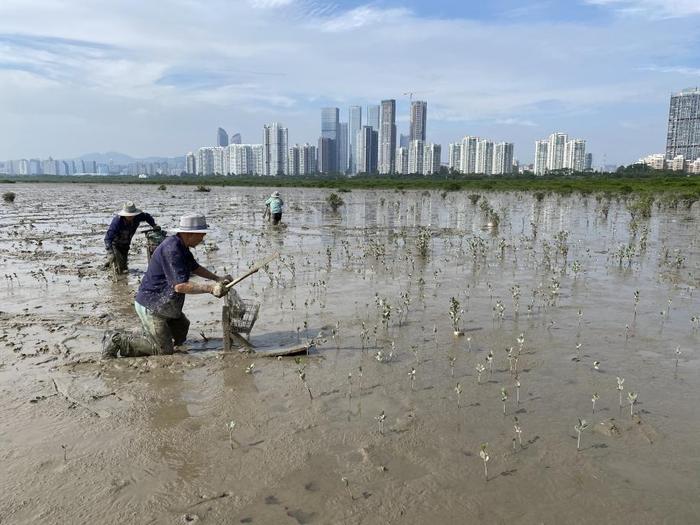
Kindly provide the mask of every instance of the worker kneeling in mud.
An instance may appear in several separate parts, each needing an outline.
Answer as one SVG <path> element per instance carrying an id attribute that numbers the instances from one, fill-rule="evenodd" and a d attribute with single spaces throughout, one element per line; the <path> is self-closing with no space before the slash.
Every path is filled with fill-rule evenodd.
<path id="1" fill-rule="evenodd" d="M 143 331 L 143 335 L 120 331 L 108 331 L 104 333 L 102 354 L 103 358 L 124 357 L 133 357 L 174 353 L 174 347 L 183 344 L 186 339 L 190 323 L 182 311 L 186 294 L 199 294 L 210 293 L 219 298 L 225 296 L 229 291 L 226 285 L 233 279 L 229 276 L 220 277 L 199 265 L 190 250 L 202 242 L 209 228 L 204 215 L 192 214 L 181 217 L 179 227 L 157 247 L 151 258 L 135 299 L 135 309 L 141 321 Z M 192 274 L 216 282 L 212 284 L 189 281 Z"/>
<path id="2" fill-rule="evenodd" d="M 127 272 L 128 268 L 128 255 L 131 241 L 140 224 L 145 221 L 155 230 L 160 230 L 152 216 L 137 208 L 133 202 L 127 202 L 119 212 L 113 218 L 104 239 L 107 256 L 106 270 L 113 264 L 117 273 L 122 274 Z"/>
<path id="3" fill-rule="evenodd" d="M 280 196 L 280 191 L 274 191 L 269 198 L 265 201 L 266 210 L 265 214 L 269 216 L 271 221 L 274 226 L 280 223 L 282 216 L 282 211 L 284 203 Z"/>

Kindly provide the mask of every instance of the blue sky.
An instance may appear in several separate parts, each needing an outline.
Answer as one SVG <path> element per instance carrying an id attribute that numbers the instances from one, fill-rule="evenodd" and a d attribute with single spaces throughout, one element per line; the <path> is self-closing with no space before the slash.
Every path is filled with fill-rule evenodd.
<path id="1" fill-rule="evenodd" d="M 214 142 L 217 126 L 241 133 L 245 142 L 260 142 L 262 125 L 276 120 L 288 126 L 290 142 L 316 141 L 320 131 L 320 107 L 337 104 L 345 121 L 348 105 L 377 103 L 384 98 L 397 98 L 399 133 L 407 130 L 407 90 L 428 101 L 428 136 L 443 147 L 467 134 L 514 142 L 516 157 L 530 163 L 536 140 L 558 130 L 586 140 L 598 163 L 629 163 L 646 154 L 664 150 L 669 93 L 700 84 L 700 0 L 507 0 L 477 1 L 433 0 L 429 2 L 284 0 L 91 0 L 2 0 L 0 10 L 0 159 L 31 157 L 71 158 L 87 152 L 117 150 L 134 156 L 179 155 Z"/>

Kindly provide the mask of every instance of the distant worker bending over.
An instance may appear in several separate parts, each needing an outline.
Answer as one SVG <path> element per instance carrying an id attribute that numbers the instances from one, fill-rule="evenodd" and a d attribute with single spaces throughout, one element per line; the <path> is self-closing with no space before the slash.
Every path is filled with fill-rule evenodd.
<path id="1" fill-rule="evenodd" d="M 190 250 L 202 242 L 209 228 L 203 215 L 192 214 L 181 217 L 180 226 L 157 247 L 152 256 L 135 299 L 135 309 L 140 319 L 143 330 L 143 335 L 120 331 L 108 331 L 104 333 L 102 354 L 103 358 L 124 357 L 133 357 L 174 353 L 174 347 L 185 343 L 190 323 L 182 311 L 186 294 L 200 294 L 209 293 L 219 298 L 225 296 L 230 290 L 225 286 L 233 279 L 229 276 L 218 276 L 198 264 Z M 210 284 L 189 280 L 193 274 L 216 283 Z"/>
<path id="2" fill-rule="evenodd" d="M 138 209 L 133 202 L 126 202 L 123 207 L 114 217 L 105 236 L 104 240 L 108 258 L 106 268 L 114 265 L 116 272 L 121 274 L 127 272 L 128 268 L 128 255 L 131 241 L 140 224 L 145 221 L 155 230 L 160 230 L 151 215 Z"/>
<path id="3" fill-rule="evenodd" d="M 284 203 L 280 196 L 280 192 L 275 190 L 267 200 L 266 199 L 265 205 L 267 209 L 265 214 L 269 213 L 272 224 L 275 225 L 279 224 L 281 220 Z"/>

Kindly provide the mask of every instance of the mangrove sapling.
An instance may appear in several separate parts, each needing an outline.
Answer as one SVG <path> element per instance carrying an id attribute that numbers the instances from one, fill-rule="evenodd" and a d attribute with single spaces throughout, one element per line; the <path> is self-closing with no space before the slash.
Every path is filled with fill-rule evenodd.
<path id="1" fill-rule="evenodd" d="M 454 377 L 454 370 L 456 358 L 455 356 L 449 356 L 449 366 L 450 364 L 451 377 Z"/>
<path id="2" fill-rule="evenodd" d="M 592 413 L 595 414 L 595 408 L 596 402 L 599 398 L 599 396 L 597 392 L 594 392 L 591 399 L 592 403 Z"/>
<path id="3" fill-rule="evenodd" d="M 353 501 L 355 499 L 349 486 L 349 480 L 345 477 L 341 477 L 341 482 L 344 483 L 345 487 L 348 492 L 348 493 Z"/>
<path id="4" fill-rule="evenodd" d="M 637 397 L 637 393 L 632 391 L 629 391 L 627 395 L 629 404 L 630 406 L 630 416 L 634 416 L 634 404 L 636 403 Z"/>
<path id="5" fill-rule="evenodd" d="M 457 405 L 459 409 L 461 405 L 461 395 L 463 390 L 462 389 L 461 383 L 457 383 L 456 387 L 454 389 L 457 395 Z"/>
<path id="6" fill-rule="evenodd" d="M 492 370 L 493 356 L 493 352 L 491 351 L 490 350 L 486 357 L 486 362 L 488 363 L 489 367 L 489 376 L 492 376 Z"/>
<path id="7" fill-rule="evenodd" d="M 65 444 L 61 444 L 61 447 L 63 451 L 64 462 L 67 462 L 67 448 Z"/>
<path id="8" fill-rule="evenodd" d="M 485 370 L 485 368 L 483 364 L 479 363 L 475 366 L 475 369 L 477 373 L 477 381 L 480 385 L 481 375 Z"/>
<path id="9" fill-rule="evenodd" d="M 471 336 L 468 336 L 467 338 L 468 348 L 468 352 L 471 352 L 472 348 L 471 347 L 471 343 L 472 339 Z"/>
<path id="10" fill-rule="evenodd" d="M 253 374 L 255 370 L 255 363 L 251 363 L 250 365 L 246 367 L 245 372 L 247 374 Z"/>
<path id="11" fill-rule="evenodd" d="M 677 372 L 679 360 L 680 357 L 682 352 L 681 351 L 680 346 L 677 346 L 674 352 L 676 357 L 675 362 L 675 371 Z"/>
<path id="12" fill-rule="evenodd" d="M 519 379 L 516 378 L 515 382 L 516 390 L 516 405 L 520 406 L 519 405 L 520 399 L 520 390 L 521 384 L 519 380 Z"/>
<path id="13" fill-rule="evenodd" d="M 637 312 L 637 308 L 639 301 L 640 297 L 640 293 L 637 289 L 634 293 L 634 317 L 636 320 Z"/>
<path id="14" fill-rule="evenodd" d="M 519 423 L 518 416 L 514 417 L 514 430 L 516 434 L 520 446 L 522 449 L 522 429 Z"/>
<path id="15" fill-rule="evenodd" d="M 507 391 L 505 387 L 501 388 L 501 400 L 503 404 L 503 414 L 505 417 L 506 413 L 506 403 L 508 399 L 509 396 Z"/>
<path id="16" fill-rule="evenodd" d="M 408 376 L 411 384 L 411 390 L 414 390 L 414 384 L 416 375 L 416 371 L 415 368 L 412 367 L 410 372 L 408 372 Z"/>
<path id="17" fill-rule="evenodd" d="M 16 195 L 14 192 L 8 191 L 9 192 L 4 192 L 2 195 L 3 201 L 7 203 L 12 203 L 15 201 Z"/>
<path id="18" fill-rule="evenodd" d="M 518 354 L 519 356 L 522 352 L 524 346 L 525 340 L 524 335 L 525 334 L 521 333 L 516 340 L 518 344 Z"/>
<path id="19" fill-rule="evenodd" d="M 580 419 L 579 417 L 578 422 L 578 423 L 574 428 L 577 433 L 578 437 L 577 438 L 577 451 L 580 450 L 581 433 L 588 427 L 588 422 L 584 419 Z"/>
<path id="20" fill-rule="evenodd" d="M 234 443 L 238 446 L 240 447 L 240 443 L 233 437 L 233 433 L 235 429 L 236 425 L 236 421 L 232 420 L 228 423 L 227 423 L 226 427 L 229 433 L 229 440 L 231 449 L 235 448 L 234 447 Z"/>
<path id="21" fill-rule="evenodd" d="M 620 410 L 623 406 L 622 401 L 622 393 L 624 389 L 623 385 L 625 380 L 624 378 L 617 377 L 617 388 L 619 395 L 619 404 Z"/>
<path id="22" fill-rule="evenodd" d="M 490 459 L 487 448 L 488 444 L 483 442 L 480 446 L 480 451 L 479 455 L 483 462 L 484 468 L 484 472 L 486 481 L 488 481 L 488 471 L 487 464 Z"/>
<path id="23" fill-rule="evenodd" d="M 597 360 L 593 362 L 593 368 L 597 371 L 601 370 L 600 369 L 600 361 L 597 361 Z"/>
<path id="24" fill-rule="evenodd" d="M 454 335 L 459 336 L 464 335 L 464 332 L 460 330 L 459 325 L 462 316 L 464 311 L 461 307 L 460 303 L 455 297 L 451 297 L 450 303 L 451 301 L 450 307 L 448 312 L 451 320 Z"/>
<path id="25" fill-rule="evenodd" d="M 300 367 L 297 371 L 298 375 L 300 379 L 307 391 L 311 400 L 313 400 L 313 396 L 310 388 L 306 380 L 305 367 Z"/>
<path id="26" fill-rule="evenodd" d="M 378 423 L 378 429 L 380 434 L 383 435 L 384 431 L 384 422 L 386 418 L 386 416 L 384 411 L 383 409 L 379 415 L 375 417 Z"/>
<path id="27" fill-rule="evenodd" d="M 348 398 L 351 399 L 352 397 L 352 372 L 349 372 L 348 375 Z"/>

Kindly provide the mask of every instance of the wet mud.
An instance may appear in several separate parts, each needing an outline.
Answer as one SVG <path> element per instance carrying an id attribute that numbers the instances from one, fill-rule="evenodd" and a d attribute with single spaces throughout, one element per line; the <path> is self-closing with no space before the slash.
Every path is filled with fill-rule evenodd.
<path id="1" fill-rule="evenodd" d="M 16 203 L 0 205 L 0 463 L 0 523 L 256 523 L 260 524 L 511 523 L 694 523 L 700 521 L 700 465 L 698 400 L 698 210 L 653 204 L 651 215 L 630 223 L 634 202 L 592 195 L 585 197 L 483 192 L 479 200 L 464 193 L 355 191 L 341 195 L 345 203 L 336 214 L 325 203 L 329 190 L 286 190 L 284 228 L 273 228 L 262 220 L 265 189 L 215 188 L 203 194 L 186 187 L 14 184 Z M 132 245 L 129 274 L 117 280 L 103 271 L 103 236 L 113 212 L 132 199 L 165 227 L 174 227 L 181 213 L 203 211 L 214 228 L 194 255 L 204 267 L 237 275 L 274 250 L 283 257 L 236 288 L 241 296 L 262 304 L 250 341 L 267 348 L 313 340 L 313 352 L 299 360 L 222 351 L 221 301 L 209 295 L 187 297 L 185 311 L 192 322 L 187 343 L 172 356 L 101 361 L 100 342 L 104 329 L 139 328 L 132 300 L 146 266 L 145 238 L 138 233 Z M 480 453 L 486 443 L 488 478 Z M 577 451 L 579 419 L 586 419 Z M 498 214 L 499 228 L 486 226 Z"/>

